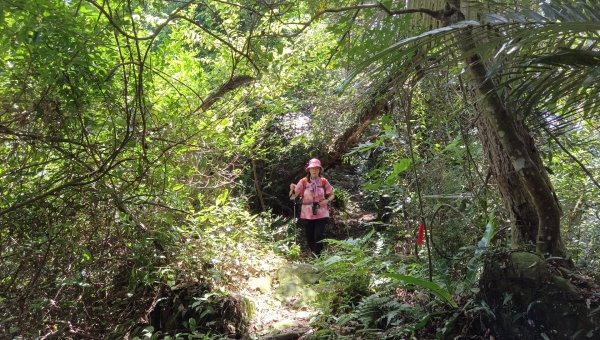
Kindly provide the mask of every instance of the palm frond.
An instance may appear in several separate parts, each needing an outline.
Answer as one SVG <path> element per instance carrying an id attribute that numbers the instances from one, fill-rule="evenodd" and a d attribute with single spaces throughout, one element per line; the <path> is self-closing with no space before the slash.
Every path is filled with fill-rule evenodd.
<path id="1" fill-rule="evenodd" d="M 372 79 L 382 79 L 376 75 L 385 72 L 415 72 L 414 61 L 416 55 L 421 54 L 419 72 L 431 72 L 443 67 L 461 72 L 467 55 L 479 54 L 488 65 L 489 77 L 496 79 L 499 87 L 511 88 L 510 97 L 514 111 L 535 124 L 545 121 L 542 112 L 550 112 L 563 118 L 561 128 L 568 128 L 570 123 L 600 116 L 600 26 L 600 2 L 594 0 L 576 1 L 563 0 L 540 4 L 539 11 L 525 10 L 518 12 L 500 11 L 486 16 L 481 22 L 467 21 L 433 30 L 399 41 L 357 65 L 341 86 L 342 90 L 361 73 L 369 73 Z M 467 46 L 468 51 L 464 52 L 467 41 L 462 40 L 468 30 L 469 41 L 476 41 L 476 46 Z"/>
<path id="2" fill-rule="evenodd" d="M 440 28 L 426 32 L 416 36 L 407 38 L 395 43 L 355 66 L 338 90 L 342 91 L 360 74 L 366 71 L 374 74 L 382 72 L 390 68 L 390 66 L 401 64 L 415 54 L 428 45 L 438 46 L 440 49 L 429 51 L 430 57 L 433 55 L 439 57 L 449 52 L 443 47 L 455 41 L 455 32 L 461 29 L 472 26 L 477 26 L 480 24 L 475 21 L 464 21 L 453 25 Z"/>
<path id="3" fill-rule="evenodd" d="M 561 117 L 562 124 L 557 125 L 551 124 L 555 132 L 568 128 L 574 122 L 600 115 L 600 89 L 597 84 L 600 79 L 600 34 L 600 4 L 594 1 L 556 1 L 541 5 L 541 12 L 525 11 L 517 14 L 511 13 L 498 14 L 488 17 L 493 27 L 500 28 L 511 21 L 522 23 L 522 27 L 508 34 L 502 30 L 500 35 L 506 39 L 494 60 L 495 66 L 490 68 L 490 77 L 503 78 L 502 86 L 508 85 L 512 87 L 511 98 L 513 105 L 520 114 L 529 118 L 530 124 L 548 126 L 544 112 L 550 112 Z"/>

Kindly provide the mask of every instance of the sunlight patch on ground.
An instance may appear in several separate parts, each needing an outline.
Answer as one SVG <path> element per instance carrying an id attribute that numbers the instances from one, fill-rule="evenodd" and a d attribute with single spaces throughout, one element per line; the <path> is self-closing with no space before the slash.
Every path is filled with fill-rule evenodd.
<path id="1" fill-rule="evenodd" d="M 290 281 L 295 279 L 282 278 L 282 273 L 289 276 L 290 271 L 296 272 L 300 268 L 305 268 L 299 270 L 306 270 L 311 265 L 300 263 L 294 263 L 275 253 L 271 252 L 259 255 L 252 261 L 255 265 L 248 268 L 249 276 L 236 283 L 240 293 L 254 303 L 255 311 L 250 328 L 251 339 L 268 339 L 270 335 L 292 332 L 302 334 L 310 331 L 309 321 L 317 312 L 305 300 L 302 296 L 304 290 L 309 289 L 304 282 L 298 282 L 298 292 L 290 290 Z M 296 276 L 304 275 L 303 271 L 301 274 Z"/>

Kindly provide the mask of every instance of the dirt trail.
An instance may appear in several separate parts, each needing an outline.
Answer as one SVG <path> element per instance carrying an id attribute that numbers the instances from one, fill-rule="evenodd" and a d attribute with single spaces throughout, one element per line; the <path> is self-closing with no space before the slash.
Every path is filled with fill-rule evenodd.
<path id="1" fill-rule="evenodd" d="M 317 295 L 315 288 L 318 278 L 318 272 L 315 266 L 307 263 L 297 262 L 292 262 L 272 257 L 267 263 L 263 263 L 261 270 L 248 280 L 247 288 L 241 293 L 252 301 L 255 307 L 255 313 L 249 331 L 251 339 L 298 339 L 311 332 L 310 319 L 319 312 L 312 306 Z"/>
<path id="2" fill-rule="evenodd" d="M 255 312 L 250 329 L 250 339 L 280 340 L 285 339 L 301 339 L 312 331 L 309 321 L 320 313 L 314 306 L 319 293 L 317 283 L 319 279 L 318 269 L 312 264 L 314 257 L 306 254 L 297 261 L 290 261 L 278 255 L 267 256 L 248 281 L 246 288 L 242 293 L 255 304 Z M 377 214 L 362 209 L 362 193 L 359 188 L 355 173 L 349 168 L 342 168 L 327 172 L 325 176 L 335 188 L 344 189 L 350 196 L 343 207 L 334 209 L 332 221 L 327 227 L 325 236 L 329 238 L 343 239 L 361 232 L 362 227 L 377 219 Z"/>

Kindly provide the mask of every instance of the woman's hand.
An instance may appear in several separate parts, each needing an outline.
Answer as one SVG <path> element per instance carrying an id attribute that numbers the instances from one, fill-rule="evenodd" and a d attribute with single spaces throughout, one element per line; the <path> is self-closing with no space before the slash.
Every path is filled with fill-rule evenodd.
<path id="1" fill-rule="evenodd" d="M 296 186 L 297 185 L 292 183 L 291 185 L 290 183 L 290 189 L 289 196 L 290 200 L 294 200 L 296 197 L 295 190 Z"/>
<path id="2" fill-rule="evenodd" d="M 335 196 L 332 194 L 330 194 L 327 198 L 319 202 L 320 207 L 325 207 L 332 201 Z"/>

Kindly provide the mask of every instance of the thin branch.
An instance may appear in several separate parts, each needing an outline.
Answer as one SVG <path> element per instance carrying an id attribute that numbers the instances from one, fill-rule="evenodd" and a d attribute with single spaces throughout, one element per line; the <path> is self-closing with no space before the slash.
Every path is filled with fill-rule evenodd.
<path id="1" fill-rule="evenodd" d="M 318 12 L 306 22 L 288 23 L 286 24 L 291 24 L 302 25 L 302 28 L 297 32 L 289 36 L 296 36 L 300 34 L 315 21 L 322 16 L 328 13 L 337 13 L 351 11 L 357 11 L 369 9 L 379 9 L 384 11 L 389 16 L 396 16 L 416 13 L 420 13 L 428 15 L 438 20 L 442 20 L 448 13 L 444 10 L 433 10 L 425 8 L 404 9 L 396 10 L 391 10 L 381 3 L 377 2 L 378 3 L 365 4 L 324 9 Z"/>
<path id="2" fill-rule="evenodd" d="M 151 35 L 143 37 L 140 37 L 136 35 L 132 35 L 124 31 L 123 28 L 114 21 L 113 17 L 104 7 L 93 0 L 85 0 L 91 4 L 95 7 L 106 17 L 109 22 L 119 33 L 127 38 L 135 40 L 135 41 L 152 40 L 159 35 L 162 30 L 172 21 L 177 17 L 177 13 L 186 7 L 191 4 L 191 1 L 184 3 L 184 5 L 180 6 L 159 25 L 157 27 Z"/>
<path id="3" fill-rule="evenodd" d="M 581 169 L 585 172 L 596 187 L 600 189 L 600 185 L 594 178 L 591 172 L 587 169 L 583 163 L 570 152 L 567 149 L 559 140 L 556 136 L 554 136 L 550 130 L 548 128 L 544 127 L 544 131 L 550 136 L 552 140 L 554 140 L 557 144 L 562 150 L 564 152 L 574 161 L 578 164 Z"/>
<path id="4" fill-rule="evenodd" d="M 438 11 L 424 8 L 405 9 L 397 10 L 389 10 L 386 6 L 379 2 L 378 3 L 366 4 L 333 8 L 325 9 L 319 12 L 315 15 L 315 19 L 320 16 L 326 13 L 336 13 L 354 10 L 374 9 L 380 9 L 387 13 L 388 15 L 393 16 L 416 13 L 421 13 L 432 16 L 434 18 L 439 19 L 443 16 L 443 11 L 439 10 Z"/>
<path id="5" fill-rule="evenodd" d="M 252 60 L 248 54 L 244 52 L 232 45 L 232 44 L 216 34 L 206 27 L 195 21 L 187 17 L 180 15 L 175 15 L 174 18 L 182 19 L 182 20 L 186 21 L 199 28 L 206 33 L 219 41 L 224 44 L 232 50 L 247 59 L 256 71 L 259 72 L 260 70 L 256 63 Z"/>
<path id="6" fill-rule="evenodd" d="M 123 159 L 116 162 L 113 162 L 116 157 L 120 152 L 120 150 L 116 150 L 111 156 L 107 158 L 99 168 L 92 172 L 78 177 L 68 182 L 62 184 L 54 188 L 44 191 L 37 195 L 24 200 L 6 208 L 0 210 L 0 217 L 33 203 L 52 195 L 64 189 L 71 187 L 84 186 L 98 181 L 111 170 L 120 164 L 128 160 L 134 160 L 132 159 Z"/>
<path id="7" fill-rule="evenodd" d="M 338 51 L 342 43 L 345 39 L 349 35 L 358 15 L 361 11 L 357 9 L 354 14 L 348 28 L 342 36 L 338 41 L 335 48 L 332 52 L 325 66 L 326 69 L 330 63 L 335 55 Z"/>
<path id="8" fill-rule="evenodd" d="M 77 141 L 63 138 L 52 137 L 18 130 L 14 130 L 4 125 L 0 124 L 0 136 L 4 135 L 17 137 L 23 140 L 30 141 L 39 141 L 47 144 L 56 143 L 63 143 L 75 145 L 83 147 L 87 147 L 88 145 Z"/>
<path id="9" fill-rule="evenodd" d="M 433 270 L 431 252 L 430 241 L 431 237 L 429 227 L 425 220 L 424 207 L 420 180 L 417 169 L 416 160 L 414 150 L 414 146 L 412 134 L 411 120 L 412 102 L 413 90 L 405 91 L 405 99 L 406 103 L 404 108 L 406 128 L 407 133 L 409 150 L 412 164 L 412 168 L 415 179 L 417 191 L 418 204 L 421 222 L 423 227 L 427 252 L 429 275 L 429 281 L 432 281 Z M 418 257 L 418 252 L 416 252 L 416 253 Z"/>
<path id="10" fill-rule="evenodd" d="M 476 173 L 482 183 L 484 182 L 483 176 L 480 172 L 476 162 L 473 157 L 469 146 L 468 137 L 468 130 L 470 127 L 465 128 L 462 124 L 458 118 L 455 120 L 457 120 L 460 126 L 460 130 L 466 150 L 466 153 L 469 160 L 473 165 Z M 461 75 L 458 75 L 460 90 L 461 94 L 463 98 L 463 109 L 467 112 L 467 104 L 471 102 L 467 99 L 467 93 Z M 470 171 L 471 167 L 467 165 L 467 169 Z M 477 118 L 480 116 L 478 114 Z"/>

